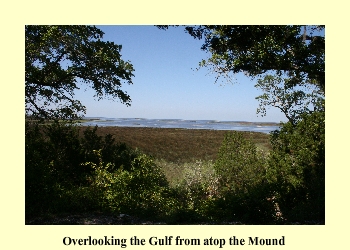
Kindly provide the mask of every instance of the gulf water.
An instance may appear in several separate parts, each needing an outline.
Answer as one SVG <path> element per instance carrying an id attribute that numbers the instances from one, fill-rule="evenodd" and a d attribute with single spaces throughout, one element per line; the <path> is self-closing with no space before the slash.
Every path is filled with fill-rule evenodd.
<path id="1" fill-rule="evenodd" d="M 162 128 L 171 128 L 194 129 L 201 129 L 222 130 L 226 130 L 247 131 L 256 132 L 269 133 L 274 130 L 279 130 L 279 124 L 277 123 L 246 122 L 244 121 L 228 121 L 206 120 L 194 120 L 172 119 L 157 119 L 135 118 L 117 118 L 95 117 L 86 117 L 81 125 L 86 126 L 93 126 L 97 125 L 100 127 L 107 126 L 130 127 L 139 127 Z"/>

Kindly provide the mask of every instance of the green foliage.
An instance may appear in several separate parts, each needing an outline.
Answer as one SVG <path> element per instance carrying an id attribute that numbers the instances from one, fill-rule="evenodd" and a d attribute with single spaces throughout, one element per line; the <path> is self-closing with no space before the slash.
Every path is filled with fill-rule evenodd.
<path id="1" fill-rule="evenodd" d="M 251 141 L 244 138 L 241 133 L 237 132 L 227 133 L 219 151 L 217 160 L 214 166 L 219 178 L 219 193 L 218 197 L 213 205 L 218 212 L 215 216 L 219 216 L 228 219 L 249 223 L 261 223 L 272 222 L 274 219 L 274 213 L 273 204 L 266 201 L 270 194 L 266 179 L 267 165 L 266 157 Z"/>
<path id="2" fill-rule="evenodd" d="M 222 189 L 231 191 L 235 193 L 247 193 L 253 187 L 259 184 L 262 180 L 265 174 L 266 170 L 265 158 L 262 152 L 258 151 L 255 145 L 251 141 L 244 139 L 241 133 L 237 132 L 231 132 L 226 134 L 222 145 L 219 151 L 217 160 L 215 163 L 215 169 L 219 177 L 219 182 Z"/>
<path id="3" fill-rule="evenodd" d="M 166 192 L 168 184 L 163 173 L 159 169 L 150 158 L 141 154 L 131 162 L 132 167 L 130 171 L 119 169 L 116 171 L 111 172 L 109 169 L 112 164 L 105 164 L 101 161 L 98 165 L 90 162 L 84 163 L 84 165 L 88 165 L 94 169 L 94 173 L 88 177 L 92 189 L 95 190 L 94 193 L 98 193 L 99 204 L 101 204 L 103 210 L 111 212 L 120 213 L 136 214 L 143 217 L 158 216 L 166 212 L 164 205 L 164 196 Z M 100 158 L 101 159 L 101 151 L 95 151 Z"/>
<path id="4" fill-rule="evenodd" d="M 59 196 L 63 197 L 61 193 L 73 189 L 81 191 L 80 187 L 87 184 L 86 176 L 91 174 L 93 170 L 91 167 L 80 164 L 88 161 L 98 163 L 100 159 L 97 157 L 92 157 L 93 151 L 102 148 L 109 148 L 105 151 L 110 153 L 109 158 L 115 156 L 116 160 L 112 164 L 121 164 L 116 166 L 121 167 L 124 161 L 130 165 L 136 153 L 124 145 L 112 144 L 110 134 L 103 139 L 96 136 L 96 130 L 87 129 L 85 135 L 81 138 L 79 134 L 79 128 L 75 126 L 63 123 L 55 122 L 48 125 L 42 125 L 26 123 L 25 147 L 26 167 L 26 202 L 28 210 L 39 210 L 38 205 L 43 209 L 54 208 L 50 204 Z M 124 159 L 121 162 L 120 158 Z"/>
<path id="5" fill-rule="evenodd" d="M 253 144 L 246 140 L 237 132 L 227 135 L 219 152 L 215 167 L 218 174 L 220 186 L 219 194 L 211 206 L 212 215 L 227 218 L 237 218 L 246 223 L 279 223 L 315 221 L 324 221 L 325 207 L 325 112 L 313 112 L 309 114 L 304 113 L 296 124 L 288 123 L 282 125 L 280 131 L 274 131 L 271 136 L 272 149 L 266 157 L 258 152 Z"/>
<path id="6" fill-rule="evenodd" d="M 97 135 L 97 131 L 98 127 L 96 125 L 93 129 L 89 127 L 83 131 L 83 137 L 81 140 L 82 147 L 85 155 L 84 160 L 90 162 L 99 163 L 99 159 L 93 151 L 96 150 L 101 150 L 102 161 L 108 163 L 113 163 L 109 170 L 113 171 L 117 168 L 122 168 L 127 170 L 131 170 L 131 163 L 133 159 L 137 157 L 139 153 L 135 150 L 131 150 L 125 143 L 116 143 L 115 139 L 111 134 L 107 134 L 103 137 Z"/>
<path id="7" fill-rule="evenodd" d="M 52 186 L 53 179 L 48 164 L 49 162 L 43 154 L 41 153 L 46 151 L 47 146 L 42 136 L 41 136 L 39 128 L 37 126 L 29 130 L 26 126 L 25 155 L 25 165 L 26 163 L 25 172 L 25 186 L 26 194 L 25 192 L 26 213 L 29 214 L 33 213 L 34 211 L 39 213 L 47 208 L 51 196 L 53 199 L 53 184 Z"/>
<path id="8" fill-rule="evenodd" d="M 26 132 L 26 214 L 31 215 L 41 213 L 52 213 L 98 211 L 132 214 L 141 217 L 150 217 L 157 218 L 169 214 L 175 202 L 169 194 L 168 183 L 163 173 L 150 157 L 129 148 L 124 144 L 116 144 L 111 135 L 97 136 L 97 127 L 85 129 L 81 137 L 78 133 L 80 128 L 62 123 L 55 122 L 49 125 L 27 125 Z"/>
<path id="9" fill-rule="evenodd" d="M 52 175 L 57 181 L 62 182 L 71 182 L 80 183 L 82 177 L 87 170 L 81 168 L 77 168 L 82 158 L 82 150 L 80 145 L 79 134 L 78 128 L 74 126 L 66 126 L 57 122 L 53 122 L 50 126 L 45 126 L 42 131 L 43 135 L 45 139 L 45 144 L 47 147 L 45 152 L 39 152 L 49 163 L 49 167 Z"/>
<path id="10" fill-rule="evenodd" d="M 232 73 L 244 72 L 251 76 L 255 76 L 273 71 L 278 74 L 283 73 L 287 74 L 291 81 L 297 84 L 303 82 L 312 82 L 325 92 L 325 39 L 322 33 L 325 27 L 321 25 L 315 26 L 287 25 L 270 25 L 266 26 L 262 25 L 239 26 L 221 25 L 202 25 L 200 26 L 188 26 L 185 28 L 188 33 L 195 38 L 205 38 L 201 49 L 210 53 L 211 57 L 207 60 L 203 60 L 200 66 L 207 66 L 212 67 L 213 71 L 221 75 L 226 75 Z"/>
<path id="11" fill-rule="evenodd" d="M 105 42 L 101 40 L 103 37 L 103 32 L 94 26 L 73 25 L 67 26 L 57 26 L 49 25 L 45 26 L 37 25 L 27 25 L 25 28 L 25 48 L 26 52 L 25 61 L 25 93 L 26 115 L 33 116 L 37 118 L 62 119 L 73 119 L 79 117 L 80 113 L 85 113 L 85 108 L 80 101 L 73 98 L 75 89 L 79 89 L 78 82 L 94 89 L 96 98 L 110 97 L 112 100 L 118 99 L 130 106 L 130 96 L 120 89 L 123 83 L 132 84 L 133 71 L 134 71 L 132 64 L 121 59 L 121 45 L 117 45 L 112 42 Z"/>
<path id="12" fill-rule="evenodd" d="M 269 172 L 270 180 L 273 180 L 274 188 L 278 195 L 278 201 L 284 214 L 292 220 L 324 220 L 325 204 L 325 112 L 314 112 L 310 114 L 304 114 L 301 120 L 294 127 L 291 123 L 287 123 L 282 126 L 280 131 L 276 131 L 272 135 L 271 142 L 272 140 L 273 150 L 269 158 Z"/>
<path id="13" fill-rule="evenodd" d="M 205 162 L 197 161 L 194 163 L 186 163 L 182 168 L 181 177 L 177 180 L 177 184 L 173 186 L 178 201 L 181 206 L 176 213 L 180 223 L 181 220 L 202 222 L 206 220 L 211 220 L 211 218 L 207 218 L 207 214 L 208 206 L 218 193 L 218 183 L 212 161 Z"/>

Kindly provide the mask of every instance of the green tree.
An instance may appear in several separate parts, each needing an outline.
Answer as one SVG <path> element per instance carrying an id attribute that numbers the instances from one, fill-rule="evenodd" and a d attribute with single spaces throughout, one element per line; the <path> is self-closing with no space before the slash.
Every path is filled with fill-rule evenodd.
<path id="1" fill-rule="evenodd" d="M 202 26 L 188 26 L 184 29 L 194 38 L 205 39 L 201 49 L 210 53 L 211 57 L 201 62 L 200 66 L 208 66 L 221 75 L 225 75 L 231 73 L 245 72 L 248 76 L 257 76 L 266 73 L 273 72 L 277 74 L 287 74 L 290 79 L 290 84 L 295 83 L 312 83 L 318 85 L 321 90 L 325 93 L 325 67 L 324 63 L 325 55 L 325 39 L 322 33 L 325 27 L 320 25 L 316 26 L 286 25 L 250 26 L 204 25 Z"/>
<path id="2" fill-rule="evenodd" d="M 283 213 L 292 220 L 313 220 L 315 219 L 324 221 L 325 211 L 325 112 L 320 111 L 302 115 L 300 120 L 293 126 L 289 121 L 282 127 L 280 131 L 275 131 L 271 136 L 271 141 L 273 149 L 270 154 L 268 161 L 269 168 L 267 172 L 268 178 L 274 186 L 274 190 L 276 194 Z"/>
<path id="3" fill-rule="evenodd" d="M 224 217 L 241 221 L 247 223 L 269 223 L 275 220 L 273 203 L 268 202 L 267 198 L 273 196 L 267 184 L 267 155 L 258 149 L 254 143 L 249 140 L 244 138 L 242 133 L 235 131 L 230 133 L 227 133 L 221 146 L 214 166 L 215 170 L 218 175 L 219 187 L 219 195 L 215 203 L 219 210 L 223 213 Z"/>
<path id="4" fill-rule="evenodd" d="M 123 83 L 132 84 L 133 70 L 133 66 L 130 62 L 122 60 L 120 52 L 123 46 L 108 42 L 102 41 L 104 33 L 99 29 L 93 26 L 51 26 L 27 25 L 25 29 L 25 103 L 26 115 L 31 116 L 48 119 L 74 119 L 85 113 L 85 106 L 78 100 L 74 99 L 74 91 L 80 88 L 79 84 L 82 84 L 95 90 L 95 97 L 99 100 L 105 97 L 112 99 L 117 99 L 129 106 L 131 100 L 129 95 L 121 89 Z"/>
<path id="5" fill-rule="evenodd" d="M 241 193 L 248 193 L 254 187 L 258 185 L 263 180 L 266 169 L 265 162 L 265 157 L 263 152 L 259 151 L 255 145 L 251 141 L 244 138 L 241 132 L 234 131 L 226 134 L 223 142 L 218 153 L 218 156 L 214 167 L 219 177 L 220 188 L 229 190 L 236 194 Z"/>

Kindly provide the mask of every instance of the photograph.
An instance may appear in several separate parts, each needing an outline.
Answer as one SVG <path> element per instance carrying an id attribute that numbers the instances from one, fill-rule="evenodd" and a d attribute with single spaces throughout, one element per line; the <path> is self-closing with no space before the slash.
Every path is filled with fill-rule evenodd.
<path id="1" fill-rule="evenodd" d="M 26 24 L 22 31 L 25 42 L 25 198 L 25 225 L 325 225 L 325 45 L 326 25 L 194 25 L 134 24 L 130 25 Z M 173 236 L 149 238 L 149 245 L 182 245 L 198 245 L 198 241 Z M 251 245 L 285 245 L 285 236 L 260 239 L 252 235 L 249 239 Z M 124 243 L 104 235 L 106 241 L 120 245 Z M 62 241 L 65 246 L 73 243 L 68 234 Z M 222 248 L 225 242 L 213 240 L 212 244 Z"/>

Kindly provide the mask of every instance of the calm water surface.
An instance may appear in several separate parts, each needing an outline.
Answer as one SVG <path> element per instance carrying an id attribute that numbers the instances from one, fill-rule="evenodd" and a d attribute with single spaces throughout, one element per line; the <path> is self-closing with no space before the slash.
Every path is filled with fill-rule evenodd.
<path id="1" fill-rule="evenodd" d="M 81 125 L 88 126 L 93 126 L 97 125 L 101 127 L 106 126 L 131 127 L 142 127 L 165 128 L 173 128 L 196 129 L 228 130 L 245 131 L 259 132 L 268 133 L 274 130 L 279 129 L 279 124 L 277 123 L 243 122 L 245 121 L 226 121 L 204 120 L 193 120 L 171 119 L 155 119 L 133 118 L 116 118 L 94 117 L 86 117 Z"/>

